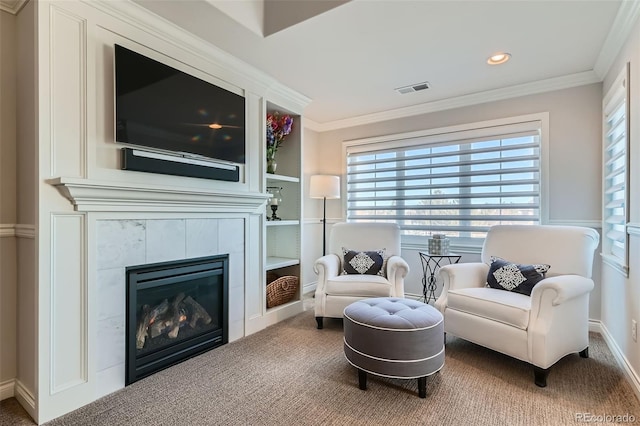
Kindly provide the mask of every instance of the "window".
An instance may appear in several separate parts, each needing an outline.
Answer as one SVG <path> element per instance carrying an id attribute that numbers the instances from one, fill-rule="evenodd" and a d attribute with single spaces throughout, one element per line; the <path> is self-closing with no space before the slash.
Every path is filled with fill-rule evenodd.
<path id="1" fill-rule="evenodd" d="M 541 219 L 541 138 L 544 114 L 507 120 L 428 131 L 367 140 L 345 142 L 347 170 L 347 220 L 352 221 L 371 221 L 396 222 L 401 226 L 405 241 L 437 233 L 444 233 L 458 245 L 480 247 L 490 226 L 497 224 L 539 224 Z"/>
<path id="2" fill-rule="evenodd" d="M 603 100 L 603 219 L 602 228 L 603 232 L 602 252 L 604 261 L 627 274 L 628 268 L 628 244 L 626 226 L 628 215 L 628 89 L 628 67 L 620 74 Z"/>

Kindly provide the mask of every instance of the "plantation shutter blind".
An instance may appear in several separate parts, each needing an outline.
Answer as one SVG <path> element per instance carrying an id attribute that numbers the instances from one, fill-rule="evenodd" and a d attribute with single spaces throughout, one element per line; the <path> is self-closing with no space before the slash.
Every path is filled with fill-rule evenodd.
<path id="1" fill-rule="evenodd" d="M 628 115 L 627 105 L 626 72 L 618 78 L 605 100 L 604 115 L 605 132 L 603 144 L 603 188 L 604 192 L 603 207 L 603 233 L 604 239 L 603 250 L 605 254 L 615 257 L 622 265 L 626 265 L 626 257 L 627 237 L 626 233 L 627 211 L 628 151 L 627 115 Z"/>
<path id="2" fill-rule="evenodd" d="M 539 224 L 540 212 L 540 120 L 522 123 L 365 145 L 347 146 L 347 220 L 352 221 L 377 221 L 398 223 L 406 235 L 428 235 L 434 233 L 444 233 L 453 238 L 484 238 L 489 227 L 495 224 Z"/>

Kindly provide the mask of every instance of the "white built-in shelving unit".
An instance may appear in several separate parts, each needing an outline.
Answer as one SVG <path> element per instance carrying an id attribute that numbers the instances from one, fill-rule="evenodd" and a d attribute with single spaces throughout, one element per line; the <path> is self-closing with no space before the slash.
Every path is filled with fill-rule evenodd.
<path id="1" fill-rule="evenodd" d="M 266 240 L 264 269 L 265 275 L 265 288 L 267 283 L 267 276 L 274 274 L 281 276 L 292 275 L 298 277 L 300 285 L 297 293 L 290 302 L 267 309 L 265 300 L 265 310 L 267 318 L 273 314 L 275 322 L 293 313 L 302 311 L 302 285 L 301 281 L 302 237 L 302 139 L 302 116 L 301 112 L 267 101 L 265 105 L 266 112 L 271 114 L 278 112 L 282 115 L 289 114 L 294 120 L 292 131 L 286 138 L 277 152 L 276 159 L 277 166 L 274 174 L 266 173 L 266 155 L 264 162 L 264 181 L 265 191 L 270 187 L 280 187 L 282 200 L 276 213 L 281 220 L 268 220 L 272 215 L 269 201 L 267 202 L 264 221 Z"/>

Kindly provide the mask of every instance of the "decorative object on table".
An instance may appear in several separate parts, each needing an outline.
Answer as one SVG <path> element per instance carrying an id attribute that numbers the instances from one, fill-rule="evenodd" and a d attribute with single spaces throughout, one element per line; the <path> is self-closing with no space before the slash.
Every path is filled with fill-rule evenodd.
<path id="1" fill-rule="evenodd" d="M 266 149 L 267 173 L 274 174 L 276 170 L 277 164 L 275 160 L 275 156 L 278 149 L 284 141 L 284 138 L 292 132 L 293 120 L 289 115 L 281 115 L 277 112 L 274 113 L 267 115 L 266 126 Z"/>
<path id="2" fill-rule="evenodd" d="M 436 255 L 447 255 L 449 252 L 450 240 L 443 234 L 435 234 L 430 238 L 428 240 L 428 249 L 429 253 Z"/>
<path id="3" fill-rule="evenodd" d="M 267 220 L 275 221 L 282 220 L 276 213 L 283 200 L 282 197 L 282 187 L 267 187 L 267 192 L 272 195 L 269 202 L 272 213 L 271 217 L 267 217 Z"/>
<path id="4" fill-rule="evenodd" d="M 323 257 L 326 253 L 326 199 L 340 199 L 340 180 L 339 176 L 325 175 L 313 175 L 310 179 L 310 198 L 317 199 L 323 199 L 323 217 L 321 221 L 323 225 Z"/>
<path id="5" fill-rule="evenodd" d="M 282 276 L 267 284 L 266 291 L 266 298 L 267 308 L 271 308 L 291 301 L 297 293 L 299 285 L 299 280 L 297 276 Z"/>

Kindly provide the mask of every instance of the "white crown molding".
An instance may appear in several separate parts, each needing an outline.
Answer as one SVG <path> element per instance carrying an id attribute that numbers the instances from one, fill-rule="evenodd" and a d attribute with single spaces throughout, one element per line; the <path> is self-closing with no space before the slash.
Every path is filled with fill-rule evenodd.
<path id="1" fill-rule="evenodd" d="M 17 15 L 24 5 L 26 4 L 27 0 L 0 0 L 0 10 L 16 15 Z"/>
<path id="2" fill-rule="evenodd" d="M 630 35 L 637 20 L 640 15 L 640 0 L 631 0 L 629 1 L 622 1 L 612 26 L 599 54 L 594 66 L 594 70 L 601 80 L 605 77 L 624 44 Z"/>
<path id="3" fill-rule="evenodd" d="M 264 72 L 239 59 L 216 46 L 198 37 L 175 24 L 151 12 L 140 5 L 130 1 L 88 0 L 81 0 L 86 4 L 153 36 L 168 44 L 194 55 L 216 67 L 222 68 L 243 81 L 242 88 L 261 93 L 268 92 L 277 94 L 303 109 L 312 99 L 291 89 Z M 238 86 L 238 83 L 230 82 Z"/>
<path id="4" fill-rule="evenodd" d="M 351 118 L 324 123 L 316 123 L 305 117 L 305 125 L 314 131 L 323 132 L 376 123 L 382 121 L 397 119 L 440 111 L 492 102 L 524 96 L 602 82 L 593 70 L 584 72 L 517 85 L 430 102 L 408 107 L 400 108 Z"/>
<path id="5" fill-rule="evenodd" d="M 74 205 L 76 211 L 87 212 L 223 212 L 254 213 L 258 212 L 268 199 L 269 194 L 244 192 L 234 192 L 215 190 L 194 189 L 182 187 L 171 187 L 141 184 L 130 184 L 63 177 L 58 177 L 47 182 L 54 186 Z"/>

